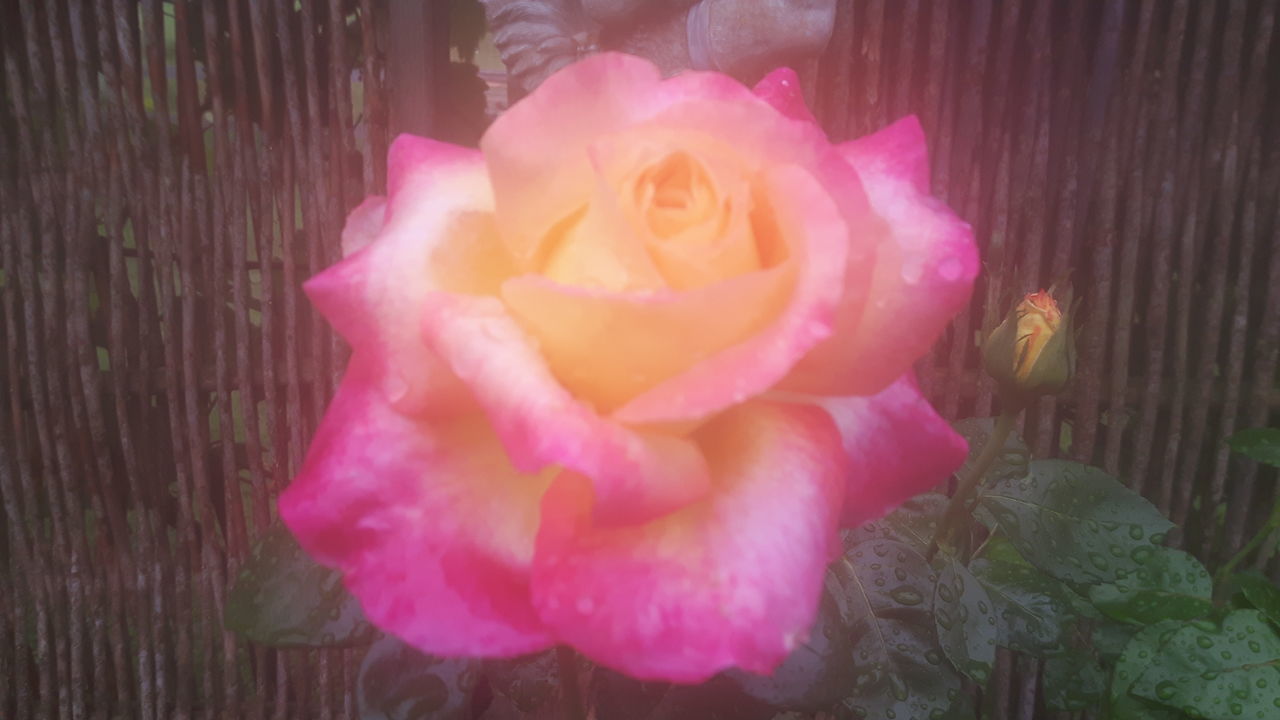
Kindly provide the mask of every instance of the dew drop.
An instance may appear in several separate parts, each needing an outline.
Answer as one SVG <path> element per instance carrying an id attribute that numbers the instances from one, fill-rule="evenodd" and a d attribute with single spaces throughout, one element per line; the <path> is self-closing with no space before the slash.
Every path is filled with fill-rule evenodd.
<path id="1" fill-rule="evenodd" d="M 937 592 L 940 598 L 946 602 L 950 603 L 955 601 L 955 596 L 952 590 L 947 584 L 944 583 L 937 586 Z"/>
<path id="2" fill-rule="evenodd" d="M 890 595 L 894 600 L 903 605 L 912 606 L 919 605 L 923 600 L 921 594 L 913 588 L 907 587 L 900 587 L 890 592 Z"/>

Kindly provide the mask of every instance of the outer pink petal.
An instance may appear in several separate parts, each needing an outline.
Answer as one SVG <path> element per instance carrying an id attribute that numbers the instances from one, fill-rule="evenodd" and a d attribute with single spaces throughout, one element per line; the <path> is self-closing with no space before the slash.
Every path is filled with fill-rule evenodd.
<path id="1" fill-rule="evenodd" d="M 402 410 L 443 412 L 465 403 L 465 390 L 427 349 L 420 334 L 422 301 L 435 286 L 428 267 L 433 253 L 462 229 L 458 218 L 491 210 L 492 204 L 482 157 L 475 151 L 403 134 L 394 141 L 389 153 L 389 196 L 383 205 L 373 197 L 354 210 L 344 230 L 344 242 L 362 246 L 351 255 L 307 281 L 303 287 L 314 304 L 346 340 L 380 366 L 382 391 Z"/>
<path id="2" fill-rule="evenodd" d="M 596 508 L 602 522 L 626 523 L 646 520 L 683 506 L 706 495 L 710 482 L 705 460 L 697 447 L 688 439 L 660 433 L 632 430 L 605 418 L 571 396 L 551 374 L 535 345 L 497 299 L 434 292 L 425 301 L 425 334 L 434 349 L 469 387 L 486 411 L 516 467 L 527 473 L 558 465 L 591 477 L 602 502 Z"/>
<path id="3" fill-rule="evenodd" d="M 776 321 L 746 340 L 720 352 L 679 375 L 637 396 L 615 412 L 613 416 L 626 423 L 649 423 L 700 419 L 763 391 L 782 379 L 808 350 L 830 334 L 834 315 L 845 294 L 846 257 L 851 251 L 846 224 L 830 195 L 808 172 L 792 165 L 770 170 L 764 179 L 765 193 L 777 217 L 777 224 L 791 234 L 792 261 L 801 265 L 793 296 Z"/>
<path id="4" fill-rule="evenodd" d="M 920 394 L 912 375 L 908 373 L 876 395 L 869 397 L 829 397 L 815 400 L 830 413 L 839 428 L 852 467 L 845 495 L 843 524 L 850 527 L 883 516 L 909 498 L 932 488 L 944 480 L 963 463 L 968 451 L 967 444 Z"/>
<path id="5" fill-rule="evenodd" d="M 701 502 L 643 526 L 605 528 L 591 521 L 591 487 L 575 475 L 560 476 L 545 496 L 534 567 L 533 593 L 539 613 L 560 639 L 599 662 L 636 677 L 696 683 L 732 665 L 763 674 L 771 671 L 806 634 L 814 617 L 825 568 L 833 548 L 845 466 L 837 434 L 828 417 L 815 407 L 755 402 L 732 409 L 698 431 L 716 478 L 716 491 Z"/>
<path id="6" fill-rule="evenodd" d="M 880 391 L 910 367 L 935 341 L 948 322 L 967 304 L 978 269 L 978 259 L 971 229 L 941 202 L 926 194 L 928 169 L 923 133 L 915 117 L 908 117 L 873 135 L 839 146 L 840 153 L 858 172 L 873 210 L 887 224 L 887 233 L 879 246 L 865 311 L 854 318 L 844 315 L 835 335 L 808 356 L 782 386 L 791 390 L 834 395 L 866 395 Z"/>
<path id="7" fill-rule="evenodd" d="M 369 196 L 348 215 L 341 234 L 341 246 L 344 257 L 353 254 L 373 241 L 381 231 L 385 220 L 386 198 L 382 196 Z"/>
<path id="8" fill-rule="evenodd" d="M 917 117 L 911 114 L 874 133 L 842 144 L 837 147 L 862 176 L 869 173 L 883 178 L 906 182 L 918 193 L 925 195 L 930 194 L 930 168 L 926 137 Z"/>
<path id="9" fill-rule="evenodd" d="M 781 67 L 772 71 L 757 83 L 753 89 L 755 94 L 789 117 L 817 124 L 816 119 L 808 107 L 804 99 L 802 86 L 796 72 L 790 68 Z"/>
<path id="10" fill-rule="evenodd" d="M 549 481 L 544 477 L 522 475 L 511 468 L 481 414 L 437 424 L 410 419 L 391 408 L 374 382 L 377 371 L 357 352 L 310 448 L 301 472 L 278 501 L 282 518 L 313 558 L 344 571 L 344 580 L 372 622 L 428 653 L 449 655 L 512 656 L 548 647 L 552 640 L 530 606 L 528 578 L 540 498 Z"/>

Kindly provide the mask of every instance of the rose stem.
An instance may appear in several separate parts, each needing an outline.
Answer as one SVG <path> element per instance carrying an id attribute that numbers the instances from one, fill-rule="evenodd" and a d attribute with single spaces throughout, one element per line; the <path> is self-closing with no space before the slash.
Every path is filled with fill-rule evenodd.
<path id="1" fill-rule="evenodd" d="M 978 484 L 1004 446 L 1006 440 L 1014 425 L 1018 410 L 1004 410 L 997 420 L 991 434 L 987 439 L 980 454 L 968 472 L 962 479 L 956 492 L 952 497 L 934 535 L 927 557 L 930 561 L 936 555 L 940 542 L 947 538 L 952 527 L 965 513 L 969 499 Z"/>
<path id="2" fill-rule="evenodd" d="M 571 647 L 561 645 L 557 646 L 556 650 L 561 686 L 562 701 L 566 720 L 587 720 L 579 685 L 575 651 Z"/>
<path id="3" fill-rule="evenodd" d="M 1242 548 L 1219 570 L 1215 579 L 1215 584 L 1222 584 L 1242 561 L 1251 553 L 1266 541 L 1280 526 L 1280 502 L 1274 506 L 1267 522 L 1249 542 Z M 1266 549 L 1262 554 L 1263 561 L 1269 558 L 1271 551 Z"/>

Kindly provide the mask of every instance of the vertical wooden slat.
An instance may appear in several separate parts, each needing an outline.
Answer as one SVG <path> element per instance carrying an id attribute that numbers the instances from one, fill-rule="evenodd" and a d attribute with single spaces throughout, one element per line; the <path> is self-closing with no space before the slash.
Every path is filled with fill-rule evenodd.
<path id="1" fill-rule="evenodd" d="M 1179 526 L 1186 521 L 1194 491 L 1201 487 L 1202 461 L 1209 422 L 1218 369 L 1218 352 L 1221 344 L 1230 248 L 1240 164 L 1240 118 L 1236 103 L 1240 92 L 1246 8 L 1245 3 L 1225 3 L 1227 18 L 1223 37 L 1221 65 L 1214 85 L 1213 112 L 1210 125 L 1210 145 L 1205 190 L 1197 200 L 1202 203 L 1198 216 L 1201 245 L 1208 253 L 1208 274 L 1201 289 L 1203 310 L 1196 327 L 1197 337 L 1188 433 L 1181 464 L 1177 471 L 1183 492 L 1175 501 L 1172 518 Z M 1223 484 L 1211 482 L 1204 495 L 1204 501 L 1210 511 L 1223 501 Z"/>
<path id="2" fill-rule="evenodd" d="M 1152 498 L 1165 513 L 1173 512 L 1177 459 L 1180 453 L 1187 388 L 1193 293 L 1196 280 L 1198 209 L 1198 199 L 1201 174 L 1191 170 L 1201 162 L 1205 152 L 1203 135 L 1208 108 L 1203 100 L 1206 84 L 1214 7 L 1207 3 L 1198 3 L 1194 9 L 1197 13 L 1196 36 L 1191 49 L 1191 64 L 1184 103 L 1178 114 L 1178 154 L 1177 174 L 1183 180 L 1179 195 L 1182 214 L 1175 227 L 1178 259 L 1174 306 L 1175 310 L 1172 355 L 1172 389 L 1167 398 L 1168 409 L 1158 491 Z"/>
<path id="3" fill-rule="evenodd" d="M 1152 143 L 1145 162 L 1152 182 L 1143 192 L 1144 201 L 1154 200 L 1154 222 L 1143 226 L 1162 241 L 1154 243 L 1150 265 L 1148 299 L 1142 325 L 1147 357 L 1144 369 L 1146 375 L 1132 447 L 1132 457 L 1127 474 L 1138 487 L 1152 495 L 1155 489 L 1146 486 L 1149 457 L 1156 449 L 1154 445 L 1157 416 L 1164 388 L 1166 345 L 1174 231 L 1174 196 L 1178 179 L 1176 172 L 1177 123 L 1168 122 L 1157 128 L 1158 138 Z M 1172 16 L 1163 42 L 1161 68 L 1162 81 L 1160 87 L 1157 116 L 1167 118 L 1175 115 L 1179 81 L 1178 68 L 1182 58 L 1189 4 L 1188 0 L 1180 0 L 1172 7 Z M 1142 212 L 1147 215 L 1149 202 L 1143 202 Z M 1159 187 L 1151 187 L 1157 179 Z"/>

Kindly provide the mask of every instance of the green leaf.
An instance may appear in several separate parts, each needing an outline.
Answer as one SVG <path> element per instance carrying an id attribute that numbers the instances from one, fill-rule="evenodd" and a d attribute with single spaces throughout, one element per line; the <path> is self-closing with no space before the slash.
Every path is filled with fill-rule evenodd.
<path id="1" fill-rule="evenodd" d="M 987 558 L 979 558 L 972 562 L 971 570 L 990 596 L 996 612 L 999 645 L 1018 651 L 1042 657 L 1061 648 L 1064 633 L 1075 619 L 1070 591 L 1059 582 L 1028 565 Z"/>
<path id="2" fill-rule="evenodd" d="M 1252 428 L 1238 431 L 1228 439 L 1229 445 L 1234 452 L 1242 454 L 1260 463 L 1280 467 L 1280 428 Z"/>
<path id="3" fill-rule="evenodd" d="M 1062 581 L 1088 585 L 1123 581 L 1154 553 L 1153 543 L 1159 543 L 1172 525 L 1153 505 L 1099 469 L 1063 460 L 1032 461 L 1028 477 L 998 481 L 982 492 L 978 513 L 987 524 L 997 524 L 1029 562 Z"/>
<path id="4" fill-rule="evenodd" d="M 977 683 L 986 683 L 994 664 L 996 644 L 998 639 L 997 618 L 993 601 L 984 587 L 967 568 L 952 557 L 947 556 L 935 586 L 934 601 L 934 617 L 938 641 L 944 653 L 956 668 Z"/>
<path id="5" fill-rule="evenodd" d="M 358 706 L 361 720 L 447 720 L 470 717 L 472 691 L 479 676 L 477 660 L 464 658 L 437 658 L 425 655 L 391 636 L 384 636 L 370 647 L 361 666 L 357 683 Z"/>
<path id="6" fill-rule="evenodd" d="M 1090 654 L 1077 650 L 1071 650 L 1064 654 L 1051 657 L 1045 661 L 1043 671 L 1043 696 L 1046 707 L 1051 710 L 1071 712 L 1097 707 L 1102 700 L 1106 687 L 1106 674 L 1098 663 Z"/>
<path id="7" fill-rule="evenodd" d="M 758 675 L 735 669 L 723 673 L 749 695 L 779 709 L 819 711 L 830 708 L 842 698 L 846 689 L 854 683 L 854 663 L 849 634 L 843 626 L 839 602 L 833 591 L 838 583 L 829 583 L 823 595 L 818 614 L 807 640 L 796 648 L 770 676 Z"/>
<path id="8" fill-rule="evenodd" d="M 874 540 L 854 546 L 833 566 L 840 585 L 841 612 L 852 639 L 854 678 L 844 705 L 854 717 L 881 720 L 958 717 L 964 705 L 953 707 L 960 696 L 961 678 L 946 661 L 936 641 L 931 611 L 934 584 L 938 579 L 922 555 L 907 544 Z"/>
<path id="9" fill-rule="evenodd" d="M 1166 620 L 1143 628 L 1128 642 L 1113 669 L 1108 700 L 1108 716 L 1110 720 L 1174 720 L 1183 717 L 1181 713 L 1129 693 L 1136 681 L 1148 667 L 1154 658 L 1174 634 L 1186 625 L 1178 621 Z"/>
<path id="10" fill-rule="evenodd" d="M 985 475 L 985 481 L 989 483 L 1019 478 L 1026 476 L 1031 458 L 1030 450 L 1017 431 L 1013 430 L 1009 433 L 1001 453 L 995 459 Z M 968 418 L 953 423 L 953 428 L 966 439 L 969 445 L 969 455 L 958 473 L 965 477 L 994 430 L 996 418 Z"/>
<path id="11" fill-rule="evenodd" d="M 736 683 L 719 674 L 701 685 L 670 685 L 652 712 L 641 714 L 635 712 L 635 707 L 624 705 L 621 698 L 609 704 L 613 710 L 606 712 L 602 711 L 605 705 L 597 704 L 596 720 L 683 720 L 687 718 L 697 718 L 701 720 L 770 720 L 778 713 L 770 705 L 744 694 Z"/>
<path id="12" fill-rule="evenodd" d="M 663 720 L 664 714 L 655 710 L 670 706 L 667 696 L 678 687 L 728 687 L 728 703 L 719 697 L 711 703 L 713 707 L 733 703 L 741 694 L 737 687 L 725 679 L 718 676 L 699 686 L 676 686 L 660 681 L 642 681 L 598 665 L 591 670 L 587 693 L 589 706 L 593 708 L 596 720 Z M 759 703 L 763 709 L 760 713 L 762 720 L 766 720 L 773 715 L 773 709 Z M 549 712 L 544 714 L 530 714 L 530 718 L 559 717 L 559 713 Z M 548 710 L 556 710 L 555 706 L 548 706 Z M 516 715 L 521 719 L 526 715 Z"/>
<path id="13" fill-rule="evenodd" d="M 1141 628 L 1127 623 L 1123 623 L 1106 620 L 1098 623 L 1093 627 L 1090 635 L 1092 647 L 1104 663 L 1112 664 L 1119 659 L 1128 644 Z"/>
<path id="14" fill-rule="evenodd" d="M 1257 571 L 1250 571 L 1234 575 L 1232 579 L 1234 583 L 1252 606 L 1259 610 L 1272 622 L 1280 623 L 1280 589 L 1270 582 L 1267 578 Z"/>
<path id="15" fill-rule="evenodd" d="M 1184 552 L 1170 548 L 1154 547 L 1153 552 L 1140 567 L 1126 578 L 1113 584 L 1096 586 L 1090 589 L 1090 598 L 1096 607 L 1114 619 L 1139 624 L 1151 624 L 1166 619 L 1187 620 L 1206 615 L 1212 610 L 1212 581 L 1207 570 L 1195 558 Z"/>
<path id="16" fill-rule="evenodd" d="M 554 649 L 543 652 L 510 659 L 486 661 L 483 666 L 485 675 L 493 692 L 509 699 L 514 707 L 523 713 L 530 713 L 550 703 L 556 702 L 559 691 L 559 668 Z"/>
<path id="17" fill-rule="evenodd" d="M 1150 665 L 1134 683 L 1131 691 L 1139 696 L 1211 720 L 1236 720 L 1240 718 L 1275 718 L 1280 711 L 1280 637 L 1258 610 L 1237 610 L 1226 616 L 1219 627 L 1205 621 L 1187 624 L 1178 629 L 1153 658 Z"/>
<path id="18" fill-rule="evenodd" d="M 850 547 L 866 540 L 888 540 L 906 543 L 923 552 L 930 547 L 937 525 L 949 502 L 949 497 L 941 493 L 929 492 L 911 498 L 885 517 L 846 531 L 846 546 Z"/>
<path id="19" fill-rule="evenodd" d="M 329 647 L 365 644 L 373 641 L 376 631 L 362 613 L 359 603 L 343 586 L 340 573 L 320 565 L 310 558 L 283 524 L 277 523 L 261 539 L 242 568 L 227 597 L 224 618 L 225 627 L 259 644 L 281 647 Z"/>
<path id="20" fill-rule="evenodd" d="M 997 531 L 984 542 L 979 555 L 975 559 L 979 557 L 993 561 L 1010 563 L 1030 568 L 1030 563 L 1021 555 L 1011 541 L 1002 533 Z"/>

